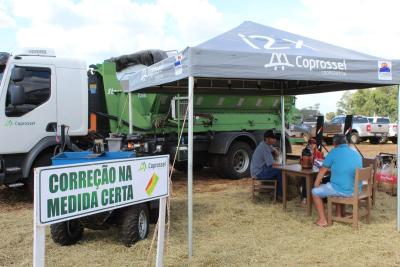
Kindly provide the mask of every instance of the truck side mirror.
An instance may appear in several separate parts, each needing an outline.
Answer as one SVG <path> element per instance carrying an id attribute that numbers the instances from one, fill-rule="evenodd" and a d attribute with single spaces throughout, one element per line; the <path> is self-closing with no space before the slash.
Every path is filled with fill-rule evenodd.
<path id="1" fill-rule="evenodd" d="M 13 106 L 21 105 L 25 104 L 25 91 L 23 86 L 17 85 L 11 85 L 10 91 L 11 97 L 10 101 Z"/>
<path id="2" fill-rule="evenodd" d="M 14 67 L 11 74 L 11 80 L 14 82 L 19 82 L 23 80 L 24 78 L 25 73 L 25 69 L 18 67 Z"/>

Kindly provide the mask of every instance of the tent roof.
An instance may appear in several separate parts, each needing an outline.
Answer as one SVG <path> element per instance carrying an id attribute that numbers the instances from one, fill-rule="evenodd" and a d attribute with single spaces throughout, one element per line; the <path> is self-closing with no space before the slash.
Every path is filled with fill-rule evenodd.
<path id="1" fill-rule="evenodd" d="M 335 91 L 392 85 L 400 83 L 400 61 L 382 59 L 294 34 L 251 22 L 247 21 L 231 30 L 194 47 L 189 47 L 177 55 L 166 59 L 144 69 L 132 75 L 128 81 L 123 82 L 125 91 L 175 92 L 187 90 L 187 77 L 192 76 L 196 78 L 195 92 L 219 93 L 223 92 L 253 94 L 294 95 Z"/>

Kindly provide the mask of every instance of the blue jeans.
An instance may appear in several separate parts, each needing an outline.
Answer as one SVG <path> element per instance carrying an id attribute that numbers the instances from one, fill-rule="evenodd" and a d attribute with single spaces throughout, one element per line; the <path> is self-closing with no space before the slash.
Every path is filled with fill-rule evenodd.
<path id="1" fill-rule="evenodd" d="M 256 175 L 257 180 L 277 180 L 277 195 L 281 196 L 282 194 L 282 174 L 281 170 L 270 167 L 264 166 L 262 170 L 259 174 Z"/>

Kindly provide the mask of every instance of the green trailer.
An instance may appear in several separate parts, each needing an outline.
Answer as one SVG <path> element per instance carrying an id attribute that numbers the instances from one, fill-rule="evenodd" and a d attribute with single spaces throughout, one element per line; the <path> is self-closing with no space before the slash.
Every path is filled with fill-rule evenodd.
<path id="1" fill-rule="evenodd" d="M 206 166 L 214 167 L 223 177 L 236 178 L 249 177 L 250 162 L 253 151 L 257 145 L 262 139 L 264 131 L 268 129 L 281 129 L 280 106 L 280 96 L 262 96 L 207 94 L 194 94 L 194 165 L 196 170 Z M 187 95 L 166 92 L 162 94 L 146 93 L 132 93 L 132 120 L 134 132 L 144 137 L 148 143 L 154 139 L 154 143 L 162 147 L 162 152 L 171 154 L 172 160 L 178 146 L 178 137 L 182 126 L 184 134 L 179 145 L 178 161 L 174 166 L 179 170 L 185 170 L 187 163 L 187 139 L 185 135 L 187 129 L 183 126 L 187 105 Z M 89 73 L 89 103 L 96 103 L 96 107 L 89 108 L 89 111 L 97 115 L 97 131 L 127 134 L 129 130 L 129 106 L 128 95 L 122 91 L 120 82 L 117 78 L 116 66 L 115 62 L 106 61 L 101 64 L 96 64 L 94 72 Z M 285 113 L 288 114 L 295 104 L 295 96 L 285 96 Z M 286 150 L 289 154 L 292 148 L 287 140 Z M 90 97 L 96 100 L 90 101 Z"/>

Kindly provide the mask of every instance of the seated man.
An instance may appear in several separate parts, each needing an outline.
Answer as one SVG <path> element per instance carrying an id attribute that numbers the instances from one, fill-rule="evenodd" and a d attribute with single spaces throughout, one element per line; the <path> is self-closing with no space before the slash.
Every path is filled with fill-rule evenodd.
<path id="1" fill-rule="evenodd" d="M 264 134 L 264 141 L 259 144 L 256 148 L 253 154 L 250 167 L 251 176 L 255 177 L 259 180 L 277 180 L 278 185 L 277 194 L 280 195 L 282 194 L 282 177 L 281 170 L 275 169 L 273 168 L 274 162 L 274 156 L 277 156 L 278 151 L 273 148 L 277 138 L 273 130 L 267 130 Z"/>
<path id="2" fill-rule="evenodd" d="M 347 145 L 346 137 L 343 134 L 333 136 L 333 142 L 334 148 L 328 153 L 318 174 L 312 190 L 312 194 L 315 206 L 318 212 L 319 218 L 316 223 L 320 226 L 323 227 L 327 226 L 327 222 L 324 211 L 324 207 L 322 199 L 330 196 L 347 197 L 351 197 L 354 191 L 355 170 L 362 167 L 362 161 L 361 156 Z M 330 168 L 331 175 L 330 182 L 325 184 L 321 184 L 322 179 Z M 341 206 L 336 204 L 336 216 L 341 216 Z"/>

